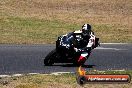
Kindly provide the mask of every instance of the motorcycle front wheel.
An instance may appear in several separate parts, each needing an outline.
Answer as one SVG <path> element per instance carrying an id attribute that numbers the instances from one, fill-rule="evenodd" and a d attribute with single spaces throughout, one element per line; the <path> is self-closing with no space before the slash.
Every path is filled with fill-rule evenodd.
<path id="1" fill-rule="evenodd" d="M 44 61 L 44 65 L 47 66 L 52 66 L 53 65 L 56 58 L 55 59 L 56 55 L 56 49 L 52 50 L 45 58 Z"/>

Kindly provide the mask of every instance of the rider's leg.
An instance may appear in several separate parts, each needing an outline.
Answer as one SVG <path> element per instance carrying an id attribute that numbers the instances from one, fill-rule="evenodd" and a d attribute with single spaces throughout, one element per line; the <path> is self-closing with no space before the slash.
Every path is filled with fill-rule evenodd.
<path id="1" fill-rule="evenodd" d="M 79 56 L 78 62 L 85 62 L 87 59 L 89 55 L 89 53 L 85 52 L 83 52 L 80 57 Z"/>

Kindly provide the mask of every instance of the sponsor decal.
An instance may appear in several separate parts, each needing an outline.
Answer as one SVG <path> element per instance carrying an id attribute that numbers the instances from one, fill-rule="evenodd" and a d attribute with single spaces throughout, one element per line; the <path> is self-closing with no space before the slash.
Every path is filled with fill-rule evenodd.
<path id="1" fill-rule="evenodd" d="M 77 83 L 81 85 L 88 83 L 130 83 L 131 79 L 130 75 L 126 74 L 86 74 L 86 73 L 85 69 L 80 66 L 78 69 L 77 76 Z"/>

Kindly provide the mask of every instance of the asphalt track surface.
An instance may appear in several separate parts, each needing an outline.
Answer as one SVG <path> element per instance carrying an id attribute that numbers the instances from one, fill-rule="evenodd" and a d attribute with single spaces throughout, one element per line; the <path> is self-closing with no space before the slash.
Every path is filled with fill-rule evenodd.
<path id="1" fill-rule="evenodd" d="M 0 45 L 0 74 L 16 74 L 35 73 L 43 73 L 62 72 L 74 72 L 76 71 L 78 67 L 76 67 L 71 64 L 62 63 L 56 64 L 52 66 L 44 66 L 43 61 L 43 60 L 48 53 L 53 49 L 56 47 L 53 45 L 8 45 L 2 44 L 4 45 Z M 87 70 L 95 69 L 98 70 L 132 70 L 132 44 L 101 44 L 101 46 L 93 50 L 90 57 L 89 58 L 86 62 L 84 66 Z"/>

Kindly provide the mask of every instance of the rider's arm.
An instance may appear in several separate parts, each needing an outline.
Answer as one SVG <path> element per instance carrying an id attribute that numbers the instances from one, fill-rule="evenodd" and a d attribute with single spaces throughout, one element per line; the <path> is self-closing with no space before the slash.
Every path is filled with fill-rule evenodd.
<path id="1" fill-rule="evenodd" d="M 86 47 L 94 49 L 93 48 L 94 43 L 95 45 L 95 34 L 94 36 L 93 32 L 91 32 L 89 41 Z"/>
<path id="2" fill-rule="evenodd" d="M 75 48 L 75 51 L 91 51 L 94 47 L 93 48 L 95 41 L 95 36 L 93 32 L 91 32 L 90 37 L 88 43 L 86 47 L 82 48 L 79 49 Z"/>

